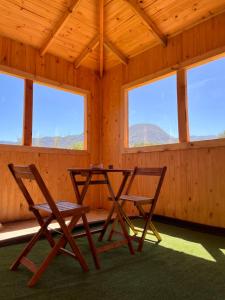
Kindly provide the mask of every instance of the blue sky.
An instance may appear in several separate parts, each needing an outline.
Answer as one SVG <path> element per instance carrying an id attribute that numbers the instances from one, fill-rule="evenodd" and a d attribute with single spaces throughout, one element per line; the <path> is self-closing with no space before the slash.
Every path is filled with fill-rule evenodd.
<path id="1" fill-rule="evenodd" d="M 225 129 L 225 57 L 214 61 L 188 70 L 187 78 L 188 80 L 188 99 L 190 136 L 204 136 L 217 135 L 222 133 Z M 82 133 L 84 129 L 83 119 L 84 115 L 84 104 L 82 96 L 37 84 L 34 84 L 33 125 L 33 137 L 54 136 L 58 135 L 62 136 Z M 129 125 L 140 123 L 151 123 L 159 126 L 169 134 L 174 137 L 178 137 L 177 113 L 176 79 L 176 75 L 168 77 L 129 91 Z M 11 141 L 15 142 L 22 137 L 23 111 L 24 85 L 24 80 L 3 74 L 0 74 L 0 141 Z"/>
<path id="2" fill-rule="evenodd" d="M 188 70 L 187 74 L 188 90 L 188 104 L 189 118 L 190 136 L 204 136 L 217 135 L 221 133 L 225 130 L 225 58 L 217 60 Z M 159 126 L 172 136 L 178 137 L 177 112 L 176 74 L 165 78 L 129 91 L 129 125 L 141 123 L 151 123 Z"/>

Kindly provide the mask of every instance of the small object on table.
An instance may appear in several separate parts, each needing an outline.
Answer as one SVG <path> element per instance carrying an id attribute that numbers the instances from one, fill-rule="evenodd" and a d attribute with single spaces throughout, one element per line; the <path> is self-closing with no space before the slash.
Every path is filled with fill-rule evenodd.
<path id="1" fill-rule="evenodd" d="M 103 169 L 103 163 L 99 163 L 101 164 L 90 164 L 90 168 L 93 169 L 97 169 L 95 170 L 102 169 Z"/>
<path id="2" fill-rule="evenodd" d="M 111 164 L 109 165 L 108 166 L 109 169 L 113 169 L 113 165 Z"/>

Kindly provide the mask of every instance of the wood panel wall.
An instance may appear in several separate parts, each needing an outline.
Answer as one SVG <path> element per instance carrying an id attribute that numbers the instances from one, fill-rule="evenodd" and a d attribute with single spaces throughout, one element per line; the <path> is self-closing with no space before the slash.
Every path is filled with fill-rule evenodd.
<path id="1" fill-rule="evenodd" d="M 35 163 L 38 167 L 46 180 L 49 188 L 55 198 L 74 200 L 74 196 L 67 172 L 67 168 L 76 166 L 81 167 L 89 166 L 90 163 L 97 163 L 99 160 L 99 141 L 100 137 L 99 112 L 100 103 L 99 92 L 99 81 L 98 77 L 94 72 L 84 68 L 79 68 L 79 70 L 75 70 L 72 64 L 60 58 L 47 54 L 43 57 L 40 56 L 38 51 L 33 48 L 6 38 L 0 37 L 0 70 L 19 75 L 32 80 L 44 81 L 51 84 L 65 87 L 70 86 L 86 90 L 90 92 L 88 109 L 89 133 L 89 146 L 88 151 L 81 152 L 77 151 L 57 150 L 52 150 L 41 148 L 36 148 L 0 145 L 0 222 L 13 221 L 29 218 L 31 216 L 28 212 L 24 201 L 10 175 L 6 165 L 10 162 L 21 164 Z M 99 189 L 97 188 L 88 195 L 87 203 L 94 207 L 99 206 Z"/>
<path id="2" fill-rule="evenodd" d="M 151 151 L 131 153 L 126 153 L 122 151 L 124 118 L 123 111 L 123 98 L 121 94 L 122 85 L 141 82 L 144 77 L 149 78 L 184 67 L 215 55 L 225 52 L 225 14 L 221 14 L 170 39 L 167 48 L 157 46 L 131 59 L 128 66 L 119 66 L 107 72 L 103 80 L 102 156 L 102 160 L 105 165 L 112 164 L 118 167 L 128 167 L 141 166 L 145 167 L 166 165 L 168 170 L 160 199 L 157 206 L 156 213 L 167 216 L 199 223 L 225 227 L 224 213 L 225 209 L 225 145 L 223 141 L 218 147 L 214 141 L 210 144 L 200 143 L 185 144 L 177 150 Z M 147 188 L 143 181 L 139 181 L 135 188 L 140 191 Z M 106 201 L 106 194 L 102 191 L 102 199 L 105 208 L 109 207 L 110 203 Z M 118 179 L 114 178 L 114 186 L 118 186 Z M 126 207 L 130 213 L 135 213 L 131 207 Z"/>

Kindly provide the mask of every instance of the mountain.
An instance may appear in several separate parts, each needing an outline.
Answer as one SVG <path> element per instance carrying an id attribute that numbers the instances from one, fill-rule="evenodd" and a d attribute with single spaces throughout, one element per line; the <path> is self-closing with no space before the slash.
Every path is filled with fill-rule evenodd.
<path id="1" fill-rule="evenodd" d="M 50 137 L 50 136 L 39 138 L 33 138 L 32 141 L 32 145 L 34 146 L 38 146 L 54 148 L 76 149 L 82 149 L 82 147 L 84 139 L 84 134 L 81 134 L 77 135 L 60 136 Z"/>
<path id="2" fill-rule="evenodd" d="M 176 143 L 178 139 L 172 136 L 171 136 L 163 130 L 163 129 L 156 125 L 150 124 L 136 124 L 129 127 L 129 142 L 130 146 L 137 146 L 148 145 L 163 144 Z"/>

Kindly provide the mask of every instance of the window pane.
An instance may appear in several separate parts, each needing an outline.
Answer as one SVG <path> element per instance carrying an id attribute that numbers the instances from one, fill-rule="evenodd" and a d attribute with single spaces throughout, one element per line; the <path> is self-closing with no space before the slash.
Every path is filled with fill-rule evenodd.
<path id="1" fill-rule="evenodd" d="M 222 137 L 225 137 L 225 66 L 225 57 L 206 64 L 188 70 L 188 91 L 189 113 L 190 141 L 201 140 L 214 139 Z"/>
<path id="2" fill-rule="evenodd" d="M 77 149 L 84 149 L 84 96 L 78 95 L 73 93 L 60 90 L 37 84 L 34 84 L 33 109 L 33 137 L 32 142 L 33 146 L 49 147 L 54 148 Z"/>
<path id="3" fill-rule="evenodd" d="M 133 89 L 128 92 L 129 135 L 129 147 L 137 147 L 151 145 L 166 144 L 178 142 L 178 133 L 177 108 L 176 75 L 171 76 L 143 86 Z"/>
<path id="4" fill-rule="evenodd" d="M 23 124 L 23 110 L 24 88 L 24 80 L 16 77 L 6 75 L 0 73 L 0 144 L 22 144 Z"/>

